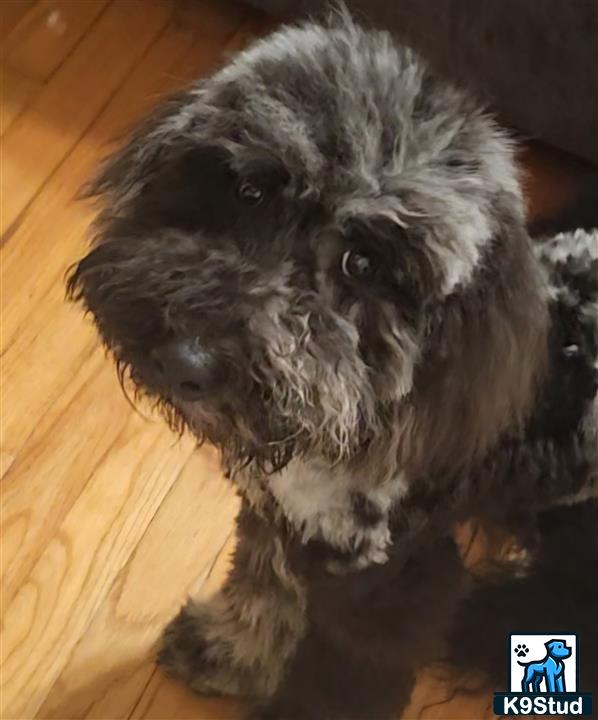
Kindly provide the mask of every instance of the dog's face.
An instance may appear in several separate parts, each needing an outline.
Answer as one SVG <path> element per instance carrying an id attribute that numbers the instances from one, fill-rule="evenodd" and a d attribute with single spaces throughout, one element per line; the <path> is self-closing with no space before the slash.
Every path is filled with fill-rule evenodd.
<path id="1" fill-rule="evenodd" d="M 170 419 L 223 448 L 232 464 L 252 457 L 274 467 L 284 464 L 294 452 L 317 451 L 334 458 L 350 456 L 378 431 L 388 407 L 406 401 L 412 392 L 418 366 L 425 358 L 431 322 L 441 317 L 446 300 L 475 282 L 496 232 L 497 204 L 520 203 L 508 145 L 490 120 L 464 96 L 431 77 L 411 53 L 396 47 L 387 34 L 365 33 L 345 19 L 328 28 L 313 25 L 287 29 L 254 46 L 213 77 L 162 107 L 106 166 L 92 190 L 103 201 L 93 249 L 73 272 L 70 291 L 90 309 L 104 342 L 141 391 L 160 400 Z"/>

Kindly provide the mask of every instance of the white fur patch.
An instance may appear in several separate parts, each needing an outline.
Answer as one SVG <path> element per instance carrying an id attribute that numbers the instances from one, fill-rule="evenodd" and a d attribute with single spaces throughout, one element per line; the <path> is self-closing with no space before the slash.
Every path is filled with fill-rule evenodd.
<path id="1" fill-rule="evenodd" d="M 314 539 L 323 540 L 338 550 L 350 552 L 358 551 L 362 544 L 365 550 L 356 563 L 361 567 L 373 563 L 384 563 L 387 559 L 387 550 L 391 540 L 388 524 L 388 516 L 392 506 L 406 493 L 407 485 L 402 475 L 376 489 L 365 489 L 363 480 L 350 476 L 340 465 L 332 468 L 322 461 L 294 459 L 284 470 L 270 477 L 269 488 L 287 520 L 299 531 L 304 542 Z M 371 527 L 364 527 L 355 516 L 352 500 L 354 493 L 360 493 L 380 511 L 383 520 Z"/>

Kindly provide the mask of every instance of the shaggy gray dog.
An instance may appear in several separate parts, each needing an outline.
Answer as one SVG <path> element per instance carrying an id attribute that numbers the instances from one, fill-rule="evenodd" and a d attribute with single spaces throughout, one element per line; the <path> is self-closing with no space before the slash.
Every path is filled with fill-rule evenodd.
<path id="1" fill-rule="evenodd" d="M 596 479 L 597 234 L 544 243 L 536 255 L 525 229 L 521 195 L 510 142 L 487 114 L 463 93 L 433 76 L 412 52 L 396 45 L 388 34 L 364 31 L 342 14 L 328 25 L 308 24 L 286 28 L 245 51 L 219 73 L 162 106 L 105 167 L 89 192 L 101 198 L 94 247 L 72 272 L 69 292 L 89 310 L 124 379 L 158 402 L 171 424 L 219 447 L 225 471 L 243 498 L 233 570 L 221 592 L 210 603 L 189 602 L 165 631 L 160 659 L 166 669 L 199 692 L 247 695 L 256 700 L 262 717 L 381 718 L 406 704 L 418 665 L 446 651 L 443 643 L 470 584 L 450 535 L 452 522 L 473 513 L 526 527 L 540 510 L 576 493 L 590 495 Z"/>

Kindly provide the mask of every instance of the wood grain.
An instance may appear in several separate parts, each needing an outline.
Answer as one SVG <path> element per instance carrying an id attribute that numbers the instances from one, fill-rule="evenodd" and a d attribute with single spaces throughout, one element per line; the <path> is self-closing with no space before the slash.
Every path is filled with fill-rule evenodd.
<path id="1" fill-rule="evenodd" d="M 123 717 L 132 713 L 142 695 L 161 697 L 157 685 L 163 678 L 157 673 L 153 660 L 154 645 L 160 631 L 187 595 L 200 595 L 204 585 L 215 571 L 215 563 L 220 555 L 224 566 L 231 548 L 231 530 L 237 503 L 231 488 L 221 477 L 215 453 L 206 450 L 191 457 L 175 481 L 128 563 L 118 575 L 108 596 L 89 625 L 84 638 L 74 649 L 39 713 L 40 717 L 62 719 L 67 708 L 71 717 Z M 89 671 L 97 666 L 101 657 L 102 675 L 95 678 Z M 155 561 L 167 558 L 169 562 Z"/>
<path id="2" fill-rule="evenodd" d="M 43 81 L 49 78 L 64 61 L 107 5 L 108 0 L 95 0 L 91 2 L 84 0 L 39 0 L 23 16 L 7 37 L 2 47 L 2 61 L 32 80 Z"/>
<path id="3" fill-rule="evenodd" d="M 34 716 L 73 650 L 107 595 L 121 568 L 126 564 L 192 450 L 188 442 L 176 452 L 169 451 L 173 442 L 158 423 L 149 430 L 138 418 L 131 416 L 50 539 L 31 571 L 22 581 L 16 594 L 4 607 L 4 629 L 0 655 L 2 666 L 2 694 L 5 717 L 29 717 Z M 115 472 L 123 473 L 121 482 L 114 482 Z"/>
<path id="4" fill-rule="evenodd" d="M 19 115 L 32 101 L 42 88 L 42 83 L 30 79 L 3 63 L 0 67 L 0 137 L 4 134 Z"/>
<path id="5" fill-rule="evenodd" d="M 44 87 L 27 112 L 17 119 L 3 136 L 3 183 L 12 190 L 3 197 L 0 233 L 13 232 L 19 218 L 40 189 L 75 145 L 139 58 L 148 48 L 165 25 L 172 11 L 171 4 L 157 0 L 128 0 L 122 3 L 113 3 L 86 35 L 86 41 L 78 45 L 63 66 L 58 69 L 51 81 Z"/>
<path id="6" fill-rule="evenodd" d="M 0 3 L 0 42 L 4 43 L 9 35 L 22 18 L 34 4 L 35 0 L 3 0 Z"/>
<path id="7" fill-rule="evenodd" d="M 2 167 L 1 226 L 4 231 L 0 271 L 2 285 L 1 370 L 1 572 L 0 711 L 1 718 L 103 718 L 237 720 L 243 708 L 233 701 L 198 698 L 165 678 L 156 668 L 153 659 L 158 633 L 189 593 L 207 596 L 220 587 L 234 546 L 233 521 L 239 503 L 220 472 L 214 450 L 196 450 L 190 438 L 178 441 L 146 407 L 136 414 L 125 400 L 88 321 L 64 301 L 64 272 L 84 252 L 86 229 L 93 215 L 90 207 L 74 200 L 78 190 L 117 138 L 158 99 L 210 71 L 230 53 L 275 24 L 239 3 L 209 0 L 0 0 L 0 37 L 2 41 Z M 423 671 L 406 718 L 489 718 L 489 692 L 478 678 L 456 678 L 449 667 Z M 541 213 L 563 204 L 576 176 L 570 168 L 562 175 L 551 171 L 550 191 L 542 180 L 544 153 L 523 155 L 532 210 Z M 469 527 L 459 533 L 464 548 L 472 543 Z M 558 192 L 559 177 L 567 177 L 566 191 Z M 471 554 L 485 552 L 484 542 L 477 542 Z"/>

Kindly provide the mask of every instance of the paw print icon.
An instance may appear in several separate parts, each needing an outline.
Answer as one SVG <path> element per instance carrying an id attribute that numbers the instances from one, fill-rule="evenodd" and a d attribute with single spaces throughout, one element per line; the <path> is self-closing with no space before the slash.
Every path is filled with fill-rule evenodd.
<path id="1" fill-rule="evenodd" d="M 529 648 L 524 644 L 518 644 L 514 649 L 515 654 L 519 657 L 526 657 L 529 652 Z"/>

